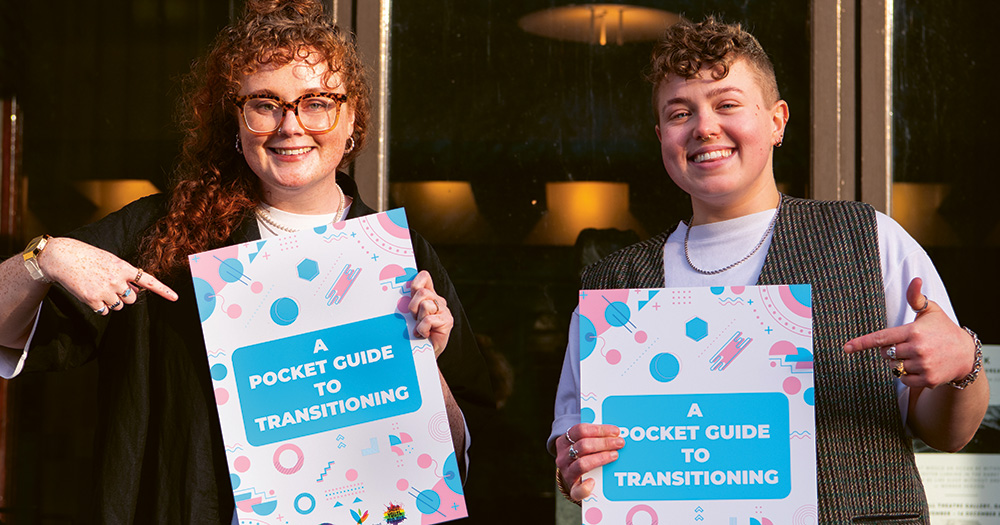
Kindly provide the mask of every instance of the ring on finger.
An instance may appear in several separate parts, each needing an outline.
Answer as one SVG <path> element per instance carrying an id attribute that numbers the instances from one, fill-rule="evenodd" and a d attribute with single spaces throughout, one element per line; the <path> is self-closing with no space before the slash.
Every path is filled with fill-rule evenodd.
<path id="1" fill-rule="evenodd" d="M 895 345 L 891 345 L 886 352 L 887 357 L 891 360 L 895 360 L 896 358 L 896 350 L 897 350 Z"/>
<path id="2" fill-rule="evenodd" d="M 571 445 L 568 450 L 568 454 L 571 460 L 576 461 L 579 457 L 579 452 L 575 449 L 575 445 Z"/>
<path id="3" fill-rule="evenodd" d="M 919 309 L 913 310 L 918 314 L 922 313 L 928 308 L 929 304 L 929 300 L 925 294 L 923 296 L 924 302 L 923 306 Z"/>
<path id="4" fill-rule="evenodd" d="M 571 446 L 574 445 L 575 445 L 576 441 L 571 438 L 569 433 L 569 429 L 566 430 L 565 435 L 566 439 L 570 442 Z"/>
<path id="5" fill-rule="evenodd" d="M 118 295 L 123 298 L 125 298 L 131 295 L 132 291 L 131 287 L 129 287 L 123 292 L 119 294 Z"/>
<path id="6" fill-rule="evenodd" d="M 115 304 L 110 305 L 110 309 L 114 309 L 122 305 L 122 301 L 120 300 L 119 300 L 114 303 Z"/>
<path id="7" fill-rule="evenodd" d="M 94 313 L 98 314 L 103 315 L 106 310 L 107 310 L 107 306 L 105 305 L 104 304 L 101 308 L 94 310 Z"/>
<path id="8" fill-rule="evenodd" d="M 135 277 L 132 282 L 138 283 L 143 275 L 143 269 L 139 268 Z"/>
<path id="9" fill-rule="evenodd" d="M 907 373 L 905 369 L 903 360 L 898 360 L 896 365 L 891 369 L 893 375 L 897 378 L 907 375 Z"/>

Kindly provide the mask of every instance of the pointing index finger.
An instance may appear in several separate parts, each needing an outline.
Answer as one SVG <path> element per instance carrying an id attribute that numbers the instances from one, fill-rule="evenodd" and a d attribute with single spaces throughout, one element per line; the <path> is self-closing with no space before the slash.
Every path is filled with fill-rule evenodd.
<path id="1" fill-rule="evenodd" d="M 904 327 L 894 327 L 870 333 L 848 341 L 844 346 L 844 351 L 848 353 L 855 353 L 863 350 L 883 347 L 897 344 L 905 340 Z"/>
<path id="2" fill-rule="evenodd" d="M 173 290 L 150 274 L 142 272 L 138 280 L 131 281 L 136 285 L 157 294 L 166 299 L 172 301 L 176 301 L 178 298 L 178 294 Z"/>

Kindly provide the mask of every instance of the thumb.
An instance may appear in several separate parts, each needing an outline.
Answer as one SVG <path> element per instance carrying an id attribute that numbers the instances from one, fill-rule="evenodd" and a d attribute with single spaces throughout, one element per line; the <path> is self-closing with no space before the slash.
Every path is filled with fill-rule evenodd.
<path id="1" fill-rule="evenodd" d="M 925 295 L 921 292 L 922 286 L 922 279 L 916 276 L 909 284 L 907 292 L 907 301 L 910 307 L 920 315 L 926 308 L 929 303 L 929 301 Z"/>

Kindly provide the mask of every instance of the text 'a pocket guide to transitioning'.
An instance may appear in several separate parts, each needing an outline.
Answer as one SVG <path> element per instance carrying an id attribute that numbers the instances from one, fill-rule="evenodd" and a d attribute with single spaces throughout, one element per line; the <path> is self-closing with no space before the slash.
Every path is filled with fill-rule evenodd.
<path id="1" fill-rule="evenodd" d="M 696 523 L 765 525 L 815 523 L 817 515 L 811 290 L 809 285 L 613 290 L 584 290 L 579 293 L 582 422 L 618 425 L 625 443 L 618 460 L 593 472 L 596 483 L 594 495 L 584 501 L 584 523 Z"/>
<path id="2" fill-rule="evenodd" d="M 425 339 L 412 339 L 415 322 L 408 310 L 411 282 L 417 271 L 405 213 L 397 209 L 326 226 L 196 254 L 189 258 L 239 520 L 242 525 L 357 524 L 439 523 L 468 516 L 432 345 Z"/>

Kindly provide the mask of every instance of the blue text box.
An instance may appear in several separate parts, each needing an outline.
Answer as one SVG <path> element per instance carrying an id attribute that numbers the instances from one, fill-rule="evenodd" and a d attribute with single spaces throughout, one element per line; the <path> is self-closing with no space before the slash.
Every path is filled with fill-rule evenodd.
<path id="1" fill-rule="evenodd" d="M 233 366 L 248 443 L 259 446 L 418 411 L 422 403 L 406 321 L 399 314 L 392 314 L 367 320 L 240 348 L 233 352 Z"/>
<path id="2" fill-rule="evenodd" d="M 791 489 L 789 414 L 788 398 L 782 393 L 729 393 L 721 394 L 610 396 L 602 403 L 603 422 L 620 426 L 626 441 L 618 460 L 604 467 L 603 478 L 605 497 L 614 501 L 718 500 L 779 499 L 787 497 Z"/>

